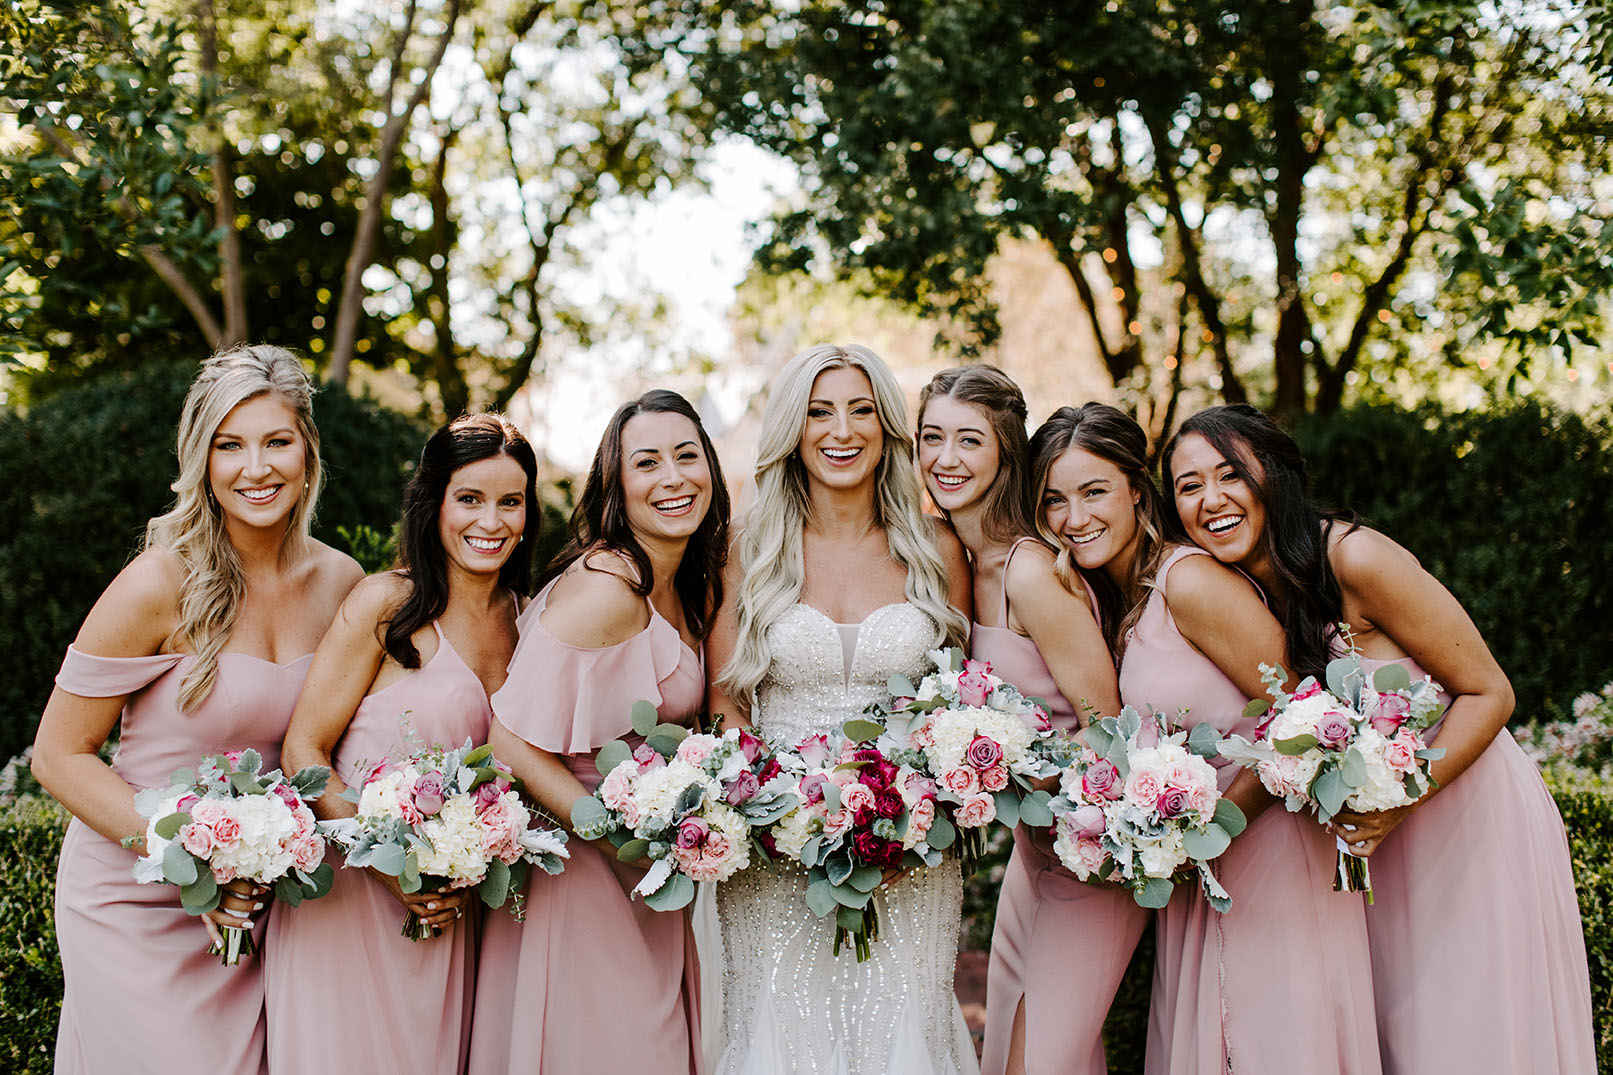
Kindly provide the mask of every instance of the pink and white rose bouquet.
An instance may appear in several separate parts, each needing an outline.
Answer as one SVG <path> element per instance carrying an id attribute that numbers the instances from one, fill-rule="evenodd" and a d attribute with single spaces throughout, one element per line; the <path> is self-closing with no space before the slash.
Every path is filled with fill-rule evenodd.
<path id="1" fill-rule="evenodd" d="M 308 767 L 287 778 L 277 769 L 263 771 L 261 754 L 251 749 L 203 758 L 196 768 L 176 770 L 170 788 L 142 790 L 135 795 L 135 808 L 148 819 L 144 854 L 135 863 L 133 875 L 140 882 L 165 882 L 179 886 L 182 906 L 192 915 L 203 915 L 218 908 L 222 886 L 239 878 L 272 888 L 277 899 L 292 906 L 330 891 L 333 871 L 323 861 L 326 847 L 309 804 L 323 793 L 330 771 L 323 767 Z M 251 931 L 225 926 L 219 954 L 226 966 L 253 952 Z"/>
<path id="2" fill-rule="evenodd" d="M 1119 715 L 1095 721 L 1085 731 L 1086 744 L 1061 776 L 1060 793 L 1053 801 L 1054 849 L 1061 863 L 1082 880 L 1108 880 L 1130 888 L 1138 905 L 1157 909 L 1168 903 L 1176 883 L 1196 871 L 1204 895 L 1214 909 L 1224 913 L 1232 902 L 1208 865 L 1245 828 L 1246 820 L 1235 804 L 1220 797 L 1215 769 L 1206 759 L 1217 753 L 1218 736 L 1208 724 L 1172 731 L 1158 714 L 1141 715 L 1128 705 Z"/>
<path id="3" fill-rule="evenodd" d="M 1280 670 L 1265 664 L 1260 669 L 1273 703 L 1254 699 L 1245 712 L 1250 717 L 1269 710 L 1252 743 L 1238 735 L 1230 738 L 1221 753 L 1258 773 L 1263 785 L 1292 812 L 1308 806 L 1324 824 L 1342 810 L 1361 813 L 1392 809 L 1417 801 L 1434 786 L 1428 765 L 1445 754 L 1442 748 L 1429 748 L 1422 734 L 1444 711 L 1438 688 L 1429 677 L 1413 682 L 1403 665 L 1387 664 L 1369 677 L 1354 649 L 1327 666 L 1327 689 L 1308 676 L 1291 695 L 1283 690 Z M 1335 890 L 1364 892 L 1371 903 L 1371 884 L 1366 860 L 1351 855 L 1340 838 Z"/>
<path id="4" fill-rule="evenodd" d="M 653 865 L 632 891 L 655 910 L 677 910 L 694 899 L 696 882 L 723 882 L 751 863 L 753 835 L 796 805 L 787 779 L 764 742 L 747 731 L 733 729 L 718 737 L 659 722 L 653 704 L 642 700 L 633 706 L 633 727 L 645 740 L 635 747 L 620 739 L 604 745 L 595 757 L 603 779 L 593 795 L 577 799 L 572 809 L 573 830 L 584 839 L 610 838 L 623 862 L 648 858 Z"/>
<path id="5" fill-rule="evenodd" d="M 397 879 L 405 893 L 476 886 L 484 905 L 499 908 L 523 886 L 529 865 L 537 865 L 550 875 L 560 873 L 568 856 L 566 832 L 543 825 L 543 815 L 525 804 L 508 769 L 494 760 L 490 746 L 472 747 L 469 740 L 456 750 L 434 745 L 395 763 L 385 761 L 369 771 L 360 788 L 349 787 L 343 796 L 357 803 L 356 816 L 321 823 L 322 830 L 346 849 L 344 867 L 371 868 Z M 433 937 L 435 932 L 410 911 L 404 921 L 402 934 L 416 941 Z"/>

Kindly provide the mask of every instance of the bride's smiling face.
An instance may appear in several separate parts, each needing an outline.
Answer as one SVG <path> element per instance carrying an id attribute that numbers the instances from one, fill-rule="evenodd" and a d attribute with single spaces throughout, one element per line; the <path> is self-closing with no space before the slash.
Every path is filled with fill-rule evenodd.
<path id="1" fill-rule="evenodd" d="M 874 483 L 884 446 L 884 433 L 869 377 L 860 369 L 849 365 L 826 370 L 814 380 L 798 450 L 810 484 L 837 490 L 847 490 Z"/>

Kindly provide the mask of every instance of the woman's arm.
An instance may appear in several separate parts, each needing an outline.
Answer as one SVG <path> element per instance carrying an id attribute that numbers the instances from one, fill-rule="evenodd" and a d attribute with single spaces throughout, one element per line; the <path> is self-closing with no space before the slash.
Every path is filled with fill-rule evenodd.
<path id="1" fill-rule="evenodd" d="M 1456 599 L 1403 548 L 1383 535 L 1363 527 L 1332 541 L 1329 556 L 1352 616 L 1367 622 L 1353 625 L 1363 635 L 1380 632 L 1420 665 L 1453 698 L 1437 737 L 1437 744 L 1446 755 L 1430 765 L 1437 787 L 1412 804 L 1389 810 L 1336 816 L 1335 827 L 1354 826 L 1344 833 L 1353 854 L 1370 856 L 1381 840 L 1422 803 L 1458 777 L 1482 754 L 1505 726 L 1516 702 L 1509 680 L 1495 660 L 1475 625 Z"/>
<path id="2" fill-rule="evenodd" d="M 1101 718 L 1119 713 L 1120 703 L 1115 667 L 1098 624 L 1085 597 L 1069 592 L 1054 574 L 1055 554 L 1044 546 L 1027 544 L 1010 560 L 1004 580 L 1010 618 L 1033 641 L 1061 693 L 1074 708 L 1081 726 L 1086 726 L 1092 713 Z"/>

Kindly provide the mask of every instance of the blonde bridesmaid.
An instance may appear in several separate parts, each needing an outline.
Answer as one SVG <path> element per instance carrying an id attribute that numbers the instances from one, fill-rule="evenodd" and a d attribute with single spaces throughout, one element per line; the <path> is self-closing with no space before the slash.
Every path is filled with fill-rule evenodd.
<path id="1" fill-rule="evenodd" d="M 228 884 L 220 907 L 200 922 L 185 912 L 173 885 L 135 883 L 130 870 L 142 850 L 147 823 L 133 808 L 137 789 L 167 786 L 174 770 L 225 750 L 255 748 L 273 766 L 314 649 L 344 595 L 362 574 L 355 561 L 310 537 L 309 526 L 322 479 L 310 381 L 295 356 L 279 347 L 242 345 L 208 358 L 187 396 L 179 423 L 174 507 L 148 524 L 144 550 L 117 577 L 94 606 L 64 660 L 38 729 L 32 769 L 42 784 L 73 813 L 58 866 L 55 921 L 66 983 L 54 1062 L 58 1074 L 153 1070 L 173 1061 L 180 1047 L 220 1075 L 253 1075 L 264 1070 L 264 986 L 258 959 L 228 968 L 206 950 L 221 924 L 259 928 L 269 911 L 267 891 L 240 880 Z M 103 742 L 121 722 L 120 745 L 109 765 L 96 756 Z"/>

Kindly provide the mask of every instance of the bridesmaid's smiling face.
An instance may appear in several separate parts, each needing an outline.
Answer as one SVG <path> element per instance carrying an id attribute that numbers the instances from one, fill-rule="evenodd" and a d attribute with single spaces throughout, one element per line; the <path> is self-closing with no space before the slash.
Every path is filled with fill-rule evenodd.
<path id="1" fill-rule="evenodd" d="M 1207 438 L 1193 432 L 1181 438 L 1168 463 L 1173 486 L 1170 491 L 1187 537 L 1224 563 L 1250 566 L 1258 556 L 1266 520 L 1264 506 L 1254 488 Z M 1237 463 L 1260 480 L 1260 465 L 1249 452 Z"/>
<path id="2" fill-rule="evenodd" d="M 639 541 L 686 540 L 700 527 L 713 498 L 711 472 L 696 425 L 682 414 L 667 412 L 640 412 L 629 419 L 622 429 L 622 485 L 628 524 Z"/>
<path id="3" fill-rule="evenodd" d="M 521 464 L 509 455 L 500 453 L 457 468 L 450 476 L 439 512 L 439 535 L 450 564 L 473 574 L 497 574 L 519 543 L 525 531 L 528 506 L 525 499 L 526 474 Z"/>
<path id="4" fill-rule="evenodd" d="M 208 455 L 208 483 L 213 496 L 228 523 L 258 529 L 285 525 L 302 494 L 306 476 L 306 446 L 293 409 L 281 398 L 271 393 L 250 398 L 235 406 L 220 423 L 213 436 Z"/>
<path id="5" fill-rule="evenodd" d="M 810 483 L 840 491 L 874 483 L 884 444 L 884 434 L 870 379 L 861 369 L 849 365 L 826 370 L 814 379 L 798 451 Z"/>
<path id="6" fill-rule="evenodd" d="M 1112 576 L 1124 577 L 1135 554 L 1140 530 L 1137 519 L 1138 493 L 1132 489 L 1124 472 L 1113 462 L 1079 447 L 1070 447 L 1050 465 L 1039 504 L 1048 528 L 1067 544 L 1078 567 L 1089 570 L 1104 570 Z"/>
<path id="7" fill-rule="evenodd" d="M 999 442 L 989 417 L 980 406 L 946 396 L 937 396 L 928 401 L 923 412 L 917 447 L 919 468 L 927 489 L 937 506 L 949 512 L 957 512 L 982 501 L 995 482 L 999 467 Z"/>

